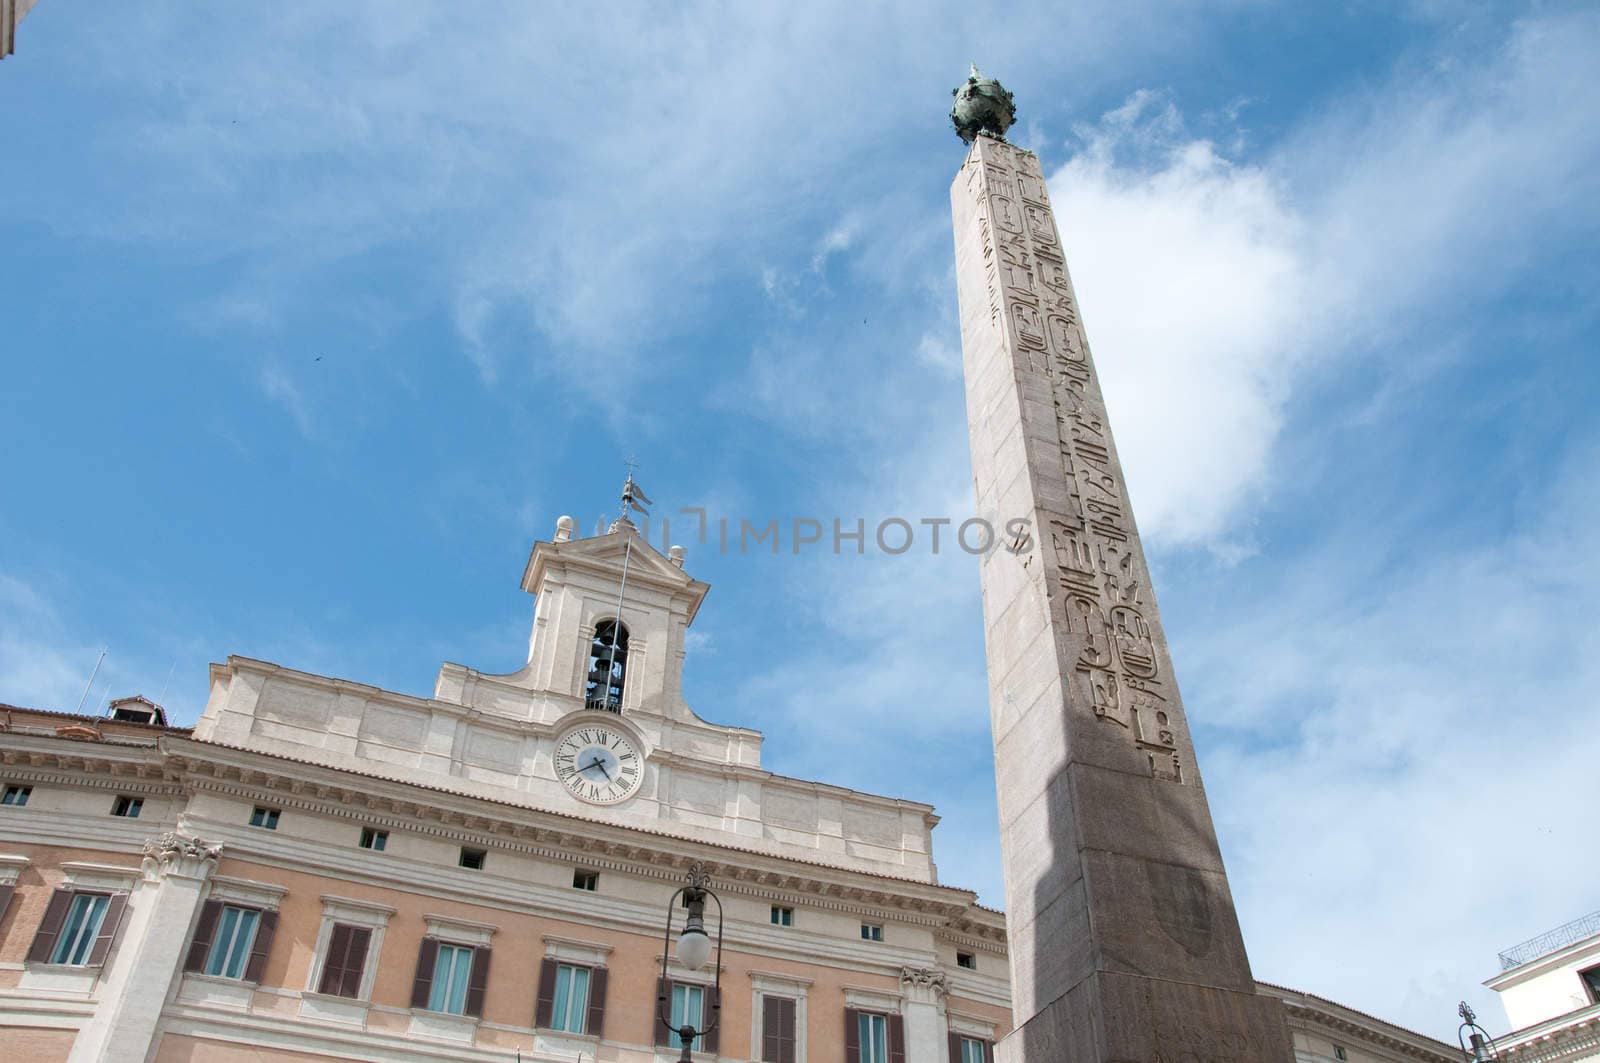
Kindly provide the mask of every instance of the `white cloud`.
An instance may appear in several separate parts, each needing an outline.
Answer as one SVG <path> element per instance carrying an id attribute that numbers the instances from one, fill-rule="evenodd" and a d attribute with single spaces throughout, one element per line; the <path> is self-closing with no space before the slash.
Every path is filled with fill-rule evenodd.
<path id="1" fill-rule="evenodd" d="M 1303 359 L 1300 322 L 1311 293 L 1300 218 L 1285 204 L 1285 192 L 1264 169 L 1230 163 L 1207 141 L 1186 139 L 1176 110 L 1141 92 L 1087 133 L 1085 148 L 1051 177 L 1052 196 L 1142 531 L 1152 545 L 1226 544 L 1267 483 L 1272 447 L 1281 427 L 1283 403 Z M 1120 163 L 1120 154 L 1155 157 L 1155 166 Z"/>
<path id="2" fill-rule="evenodd" d="M 1296 564 L 1287 584 L 1276 580 L 1237 601 L 1231 621 L 1199 633 L 1185 672 L 1192 716 L 1226 729 L 1203 767 L 1221 830 L 1230 842 L 1230 878 L 1245 921 L 1256 976 L 1305 987 L 1418 1028 L 1438 1029 L 1466 995 L 1498 1029 L 1500 1009 L 1477 983 L 1495 973 L 1494 952 L 1593 909 L 1592 884 L 1600 870 L 1590 809 L 1572 787 L 1593 777 L 1600 751 L 1595 690 L 1600 690 L 1600 621 L 1588 606 L 1600 596 L 1600 487 L 1592 476 L 1600 451 L 1580 453 L 1548 496 L 1524 500 L 1533 520 L 1512 535 L 1455 549 L 1433 549 L 1375 581 L 1365 540 L 1353 527 Z"/>

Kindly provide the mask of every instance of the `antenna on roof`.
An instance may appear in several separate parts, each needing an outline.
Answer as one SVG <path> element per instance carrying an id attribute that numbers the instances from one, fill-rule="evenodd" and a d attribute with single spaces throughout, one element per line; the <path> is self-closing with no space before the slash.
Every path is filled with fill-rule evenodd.
<path id="1" fill-rule="evenodd" d="M 176 657 L 169 668 L 169 674 L 163 686 L 160 696 L 156 700 L 156 704 L 165 705 L 165 697 L 172 677 L 175 671 L 176 659 Z"/>
<path id="2" fill-rule="evenodd" d="M 629 519 L 630 512 L 636 510 L 648 516 L 647 506 L 652 502 L 634 481 L 633 474 L 638 466 L 637 460 L 630 456 L 625 463 L 628 473 L 622 490 L 620 517 L 611 527 L 611 531 L 622 531 L 624 535 L 624 557 L 616 613 L 615 627 L 611 635 L 605 670 L 606 685 L 601 706 L 609 711 L 621 713 L 620 697 L 613 703 L 611 689 L 623 624 L 622 613 L 631 556 L 631 538 L 625 533 L 635 527 Z"/>
<path id="3" fill-rule="evenodd" d="M 108 652 L 108 647 L 103 647 L 89 678 L 77 707 L 76 714 L 81 715 L 96 676 L 100 667 Z"/>

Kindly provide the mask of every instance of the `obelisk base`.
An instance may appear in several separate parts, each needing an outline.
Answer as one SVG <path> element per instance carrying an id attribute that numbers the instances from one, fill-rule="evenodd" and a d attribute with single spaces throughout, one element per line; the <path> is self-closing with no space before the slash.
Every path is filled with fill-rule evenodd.
<path id="1" fill-rule="evenodd" d="M 1036 1013 L 1026 1024 L 1011 1031 L 995 1048 L 996 1063 L 1292 1063 L 1294 1055 L 1281 1002 L 1267 996 L 1101 971 Z"/>

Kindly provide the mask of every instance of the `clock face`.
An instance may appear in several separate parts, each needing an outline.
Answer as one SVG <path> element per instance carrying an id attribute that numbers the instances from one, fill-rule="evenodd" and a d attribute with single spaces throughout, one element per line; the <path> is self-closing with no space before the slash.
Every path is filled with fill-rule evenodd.
<path id="1" fill-rule="evenodd" d="M 643 779 L 642 759 L 632 739 L 624 731 L 599 724 L 588 724 L 568 732 L 559 739 L 556 745 L 554 760 L 558 780 L 577 798 L 595 804 L 612 804 L 626 799 L 637 791 Z"/>

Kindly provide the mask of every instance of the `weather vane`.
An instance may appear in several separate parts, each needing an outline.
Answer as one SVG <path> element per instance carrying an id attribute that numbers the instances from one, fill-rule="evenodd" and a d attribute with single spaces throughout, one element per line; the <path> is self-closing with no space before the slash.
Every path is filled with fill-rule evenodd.
<path id="1" fill-rule="evenodd" d="M 979 135 L 987 134 L 1003 140 L 1005 132 L 1015 122 L 1015 104 L 1013 95 L 995 79 L 984 77 L 973 62 L 968 79 L 964 84 L 952 90 L 952 95 L 956 99 L 949 114 L 959 138 L 970 145 Z"/>

